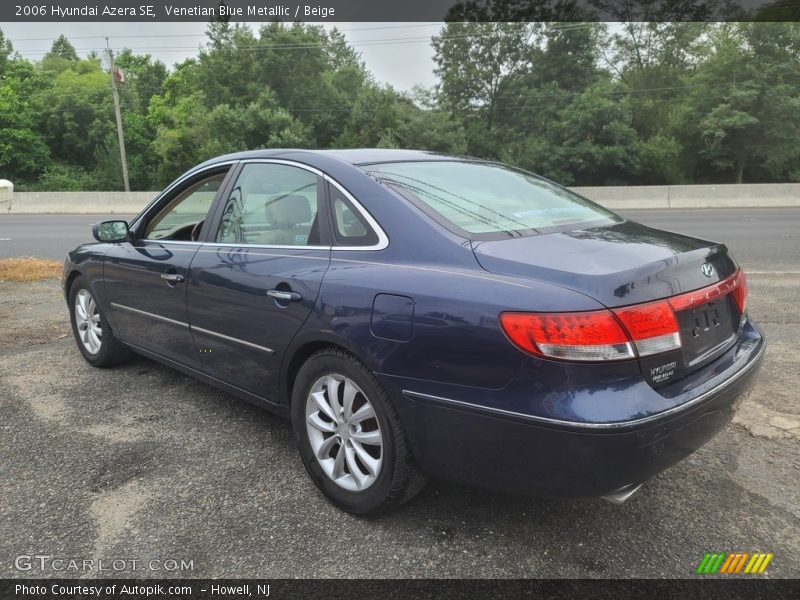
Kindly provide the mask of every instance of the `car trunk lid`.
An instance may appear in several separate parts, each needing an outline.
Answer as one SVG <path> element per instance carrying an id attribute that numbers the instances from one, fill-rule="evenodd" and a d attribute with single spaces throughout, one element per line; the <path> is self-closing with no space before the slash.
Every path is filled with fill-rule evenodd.
<path id="1" fill-rule="evenodd" d="M 607 226 L 491 241 L 472 241 L 473 250 L 480 265 L 489 272 L 537 279 L 577 291 L 593 298 L 611 309 L 677 297 L 696 290 L 710 290 L 736 273 L 737 266 L 724 245 L 650 228 L 630 220 Z M 664 384 L 705 365 L 727 349 L 735 340 L 742 317 L 730 294 L 717 291 L 708 296 L 703 292 L 675 309 L 681 341 L 681 349 L 639 358 L 643 371 L 651 385 Z"/>

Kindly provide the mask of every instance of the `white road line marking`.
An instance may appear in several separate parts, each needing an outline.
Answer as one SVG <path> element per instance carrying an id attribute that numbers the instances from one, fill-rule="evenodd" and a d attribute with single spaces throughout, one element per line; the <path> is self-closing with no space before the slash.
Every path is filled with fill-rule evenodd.
<path id="1" fill-rule="evenodd" d="M 0 238 L 0 241 L 12 241 L 12 238 Z"/>

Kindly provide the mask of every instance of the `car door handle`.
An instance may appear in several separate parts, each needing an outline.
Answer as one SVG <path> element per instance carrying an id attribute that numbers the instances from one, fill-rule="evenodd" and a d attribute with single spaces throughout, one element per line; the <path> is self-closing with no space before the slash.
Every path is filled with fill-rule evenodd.
<path id="1" fill-rule="evenodd" d="M 267 296 L 268 296 L 277 300 L 286 302 L 289 301 L 296 302 L 301 300 L 302 296 L 298 292 L 287 291 L 275 289 L 271 289 L 267 291 Z"/>
<path id="2" fill-rule="evenodd" d="M 170 283 L 179 283 L 184 281 L 184 276 L 180 274 L 174 273 L 163 273 L 160 277 Z"/>

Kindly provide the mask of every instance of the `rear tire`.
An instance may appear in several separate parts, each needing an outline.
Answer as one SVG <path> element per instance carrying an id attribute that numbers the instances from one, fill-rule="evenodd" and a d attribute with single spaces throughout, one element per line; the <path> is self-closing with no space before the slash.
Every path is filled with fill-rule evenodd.
<path id="1" fill-rule="evenodd" d="M 357 515 L 372 516 L 390 511 L 409 500 L 423 488 L 427 480 L 414 464 L 406 437 L 398 416 L 386 393 L 372 374 L 355 358 L 341 350 L 327 349 L 312 355 L 297 373 L 292 396 L 292 422 L 299 452 L 306 468 L 315 484 L 335 506 Z"/>
<path id="2" fill-rule="evenodd" d="M 72 331 L 79 350 L 87 362 L 96 367 L 105 367 L 117 364 L 129 356 L 129 351 L 120 341 L 116 339 L 107 320 L 86 280 L 83 276 L 78 276 L 72 283 L 69 293 L 69 306 Z"/>

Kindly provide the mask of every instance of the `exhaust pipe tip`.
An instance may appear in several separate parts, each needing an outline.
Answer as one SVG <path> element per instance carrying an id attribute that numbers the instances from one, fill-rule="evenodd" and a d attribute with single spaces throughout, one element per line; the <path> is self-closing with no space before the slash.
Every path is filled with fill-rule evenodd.
<path id="1" fill-rule="evenodd" d="M 625 486 L 610 494 L 602 496 L 601 498 L 613 504 L 619 505 L 622 504 L 632 496 L 641 488 L 642 484 L 630 484 Z"/>

